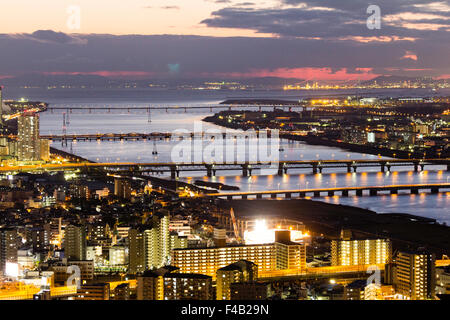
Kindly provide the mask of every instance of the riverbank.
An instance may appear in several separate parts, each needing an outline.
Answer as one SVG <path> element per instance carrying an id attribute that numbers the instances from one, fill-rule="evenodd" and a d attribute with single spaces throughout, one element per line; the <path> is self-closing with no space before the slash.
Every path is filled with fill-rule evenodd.
<path id="1" fill-rule="evenodd" d="M 439 155 L 431 151 L 426 154 L 421 152 L 417 152 L 394 149 L 373 146 L 369 144 L 356 144 L 335 140 L 331 140 L 324 137 L 320 137 L 312 135 L 306 135 L 304 136 L 286 133 L 282 133 L 279 137 L 283 139 L 295 141 L 301 141 L 311 145 L 317 145 L 338 148 L 352 152 L 359 153 L 402 159 L 421 159 L 425 157 L 428 158 L 445 158 L 450 156 L 447 152 Z M 202 121 L 210 123 L 226 128 L 238 130 L 239 129 L 243 130 L 252 129 L 249 127 L 243 128 L 241 124 L 236 124 L 220 119 L 215 115 L 213 116 L 205 117 Z"/>
<path id="2" fill-rule="evenodd" d="M 420 247 L 424 247 L 433 252 L 439 257 L 443 254 L 450 255 L 450 227 L 439 224 L 432 219 L 424 219 L 407 214 L 379 214 L 373 211 L 356 207 L 324 203 L 324 202 L 301 199 L 281 200 L 267 199 L 262 200 L 220 200 L 220 205 L 227 209 L 233 208 L 236 216 L 251 216 L 256 213 L 260 216 L 283 215 L 283 217 L 302 221 L 308 230 L 317 235 L 324 234 L 328 239 L 338 238 L 342 228 L 352 229 L 356 237 L 368 238 L 375 237 L 393 239 L 394 249 L 403 250 L 414 250 Z"/>

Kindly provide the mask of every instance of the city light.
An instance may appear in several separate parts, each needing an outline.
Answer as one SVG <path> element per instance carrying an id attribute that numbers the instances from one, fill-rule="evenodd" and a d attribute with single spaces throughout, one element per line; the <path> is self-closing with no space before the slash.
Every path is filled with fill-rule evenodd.
<path id="1" fill-rule="evenodd" d="M 285 226 L 281 227 L 279 224 L 276 228 L 269 229 L 266 220 L 256 220 L 255 225 L 252 230 L 244 230 L 244 240 L 245 244 L 262 244 L 271 243 L 275 242 L 275 235 L 276 231 L 290 231 L 291 241 L 299 243 L 304 242 L 306 238 L 310 237 L 308 233 L 304 233 L 299 230 L 295 230 L 293 226 Z"/>

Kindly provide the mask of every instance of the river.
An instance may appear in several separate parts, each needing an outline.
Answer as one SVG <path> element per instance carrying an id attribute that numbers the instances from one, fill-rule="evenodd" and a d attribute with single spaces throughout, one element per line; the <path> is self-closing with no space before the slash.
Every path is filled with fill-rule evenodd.
<path id="1" fill-rule="evenodd" d="M 238 171 L 220 172 L 221 176 L 209 178 L 204 176 L 205 172 L 182 174 L 180 179 L 190 182 L 197 180 L 213 181 L 237 186 L 243 191 L 336 187 L 345 186 L 382 185 L 417 183 L 428 183 L 449 182 L 450 176 L 445 167 L 431 167 L 422 172 L 417 173 L 407 166 L 396 172 L 381 173 L 377 168 L 360 169 L 366 172 L 347 173 L 345 168 L 332 173 L 330 169 L 325 169 L 323 173 L 314 175 L 308 170 L 289 171 L 287 175 L 256 175 L 243 178 Z M 86 91 L 30 90 L 21 89 L 14 92 L 12 98 L 26 96 L 31 100 L 39 100 L 48 102 L 55 107 L 103 107 L 107 108 L 144 107 L 151 105 L 165 106 L 204 105 L 217 103 L 231 97 L 253 97 L 299 99 L 301 93 L 263 91 L 259 92 L 180 92 L 176 91 L 164 92 L 102 91 L 98 92 L 90 90 Z M 175 111 L 152 111 L 150 116 L 145 112 L 114 111 L 110 113 L 72 112 L 69 116 L 66 133 L 92 133 L 165 132 L 182 129 L 190 131 L 216 129 L 224 129 L 201 120 L 212 113 L 207 110 L 186 113 L 182 109 Z M 60 142 L 56 142 L 51 146 L 63 149 L 94 161 L 123 162 L 164 162 L 173 161 L 173 149 L 178 141 L 158 140 L 159 141 L 91 142 L 69 143 L 68 147 L 62 147 Z M 407 194 L 354 197 L 322 197 L 319 201 L 356 206 L 373 210 L 381 213 L 394 212 L 409 213 L 436 219 L 440 222 L 450 223 L 450 192 L 433 195 L 429 194 L 411 195 Z M 378 156 L 350 152 L 336 148 L 306 145 L 302 142 L 291 142 L 283 140 L 279 142 L 284 150 L 278 154 L 281 160 L 355 159 L 374 159 Z M 43 112 L 40 117 L 40 134 L 62 134 L 62 112 Z M 393 96 L 421 96 L 432 95 L 428 91 L 395 91 Z M 247 149 L 239 154 L 235 157 L 252 157 L 251 151 Z M 304 92 L 302 96 L 315 95 L 318 92 Z M 375 91 L 366 95 L 379 95 L 385 92 Z M 151 154 L 156 148 L 158 155 Z M 334 92 L 321 92 L 326 95 Z M 210 143 L 203 140 L 203 145 Z"/>

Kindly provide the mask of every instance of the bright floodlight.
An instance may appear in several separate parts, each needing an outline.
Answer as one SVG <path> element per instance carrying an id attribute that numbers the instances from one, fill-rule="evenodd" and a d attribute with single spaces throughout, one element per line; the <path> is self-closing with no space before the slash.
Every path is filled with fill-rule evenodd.
<path id="1" fill-rule="evenodd" d="M 273 243 L 275 240 L 275 235 L 274 230 L 269 230 L 268 228 L 265 220 L 256 220 L 254 230 L 250 231 L 246 230 L 244 233 L 244 239 L 246 244 L 256 244 Z"/>
<path id="2" fill-rule="evenodd" d="M 19 265 L 16 263 L 6 262 L 5 269 L 5 275 L 16 278 L 19 276 Z"/>
<path id="3" fill-rule="evenodd" d="M 291 234 L 291 241 L 296 242 L 300 242 L 304 241 L 304 238 L 309 236 L 307 233 L 303 234 L 302 231 L 296 230 L 292 227 L 283 227 L 279 226 L 275 229 L 269 229 L 265 220 L 256 220 L 253 230 L 249 231 L 250 230 L 245 230 L 244 234 L 244 238 L 245 244 L 251 245 L 252 244 L 262 244 L 271 243 L 275 242 L 275 232 L 283 230 L 289 230 Z"/>

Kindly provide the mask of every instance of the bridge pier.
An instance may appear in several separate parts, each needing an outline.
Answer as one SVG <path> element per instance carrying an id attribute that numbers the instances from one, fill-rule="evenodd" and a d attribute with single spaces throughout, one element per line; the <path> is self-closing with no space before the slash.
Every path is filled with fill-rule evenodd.
<path id="1" fill-rule="evenodd" d="M 351 173 L 352 171 L 352 169 L 351 164 L 347 164 L 347 173 Z"/>
<path id="2" fill-rule="evenodd" d="M 382 164 L 381 165 L 380 171 L 383 173 L 385 172 L 385 166 L 386 165 Z"/>
<path id="3" fill-rule="evenodd" d="M 391 189 L 390 192 L 391 195 L 398 194 L 398 189 Z"/>
<path id="4" fill-rule="evenodd" d="M 284 171 L 284 163 L 282 162 L 281 161 L 278 165 L 278 175 L 281 176 L 283 175 Z"/>
<path id="5" fill-rule="evenodd" d="M 272 193 L 271 196 L 272 199 L 276 199 L 277 198 L 277 194 L 276 193 Z"/>
<path id="6" fill-rule="evenodd" d="M 328 196 L 330 197 L 334 196 L 334 191 L 328 191 Z"/>
<path id="7" fill-rule="evenodd" d="M 422 164 L 420 165 L 421 171 L 424 171 L 424 166 L 426 165 Z"/>
<path id="8" fill-rule="evenodd" d="M 285 193 L 285 198 L 291 198 L 291 193 Z"/>
<path id="9" fill-rule="evenodd" d="M 433 187 L 432 189 L 431 187 L 431 192 L 432 194 L 436 194 L 439 193 L 439 187 Z"/>
<path id="10" fill-rule="evenodd" d="M 315 191 L 314 193 L 314 197 L 320 197 L 320 192 L 319 191 Z"/>
<path id="11" fill-rule="evenodd" d="M 228 197 L 227 195 L 227 200 L 233 200 L 233 196 L 229 195 Z"/>
<path id="12" fill-rule="evenodd" d="M 447 171 L 450 171 L 450 164 L 447 164 Z"/>
<path id="13" fill-rule="evenodd" d="M 300 198 L 302 198 L 306 197 L 306 192 L 300 192 L 299 195 Z"/>
<path id="14" fill-rule="evenodd" d="M 175 166 L 173 166 L 170 168 L 171 172 L 171 179 L 175 179 L 179 177 L 179 175 L 180 171 L 178 170 L 177 169 Z"/>
<path id="15" fill-rule="evenodd" d="M 349 191 L 347 190 L 342 190 L 342 196 L 344 197 L 348 197 L 349 195 Z"/>
<path id="16" fill-rule="evenodd" d="M 419 166 L 417 162 L 414 162 L 414 172 L 418 172 L 418 166 Z"/>
<path id="17" fill-rule="evenodd" d="M 242 199 L 245 200 L 249 197 L 246 195 L 242 195 Z"/>
<path id="18" fill-rule="evenodd" d="M 374 189 L 370 189 L 369 193 L 371 197 L 372 196 L 377 196 L 377 190 Z"/>
<path id="19" fill-rule="evenodd" d="M 357 171 L 357 166 L 353 166 L 353 170 L 355 174 Z"/>
<path id="20" fill-rule="evenodd" d="M 319 169 L 319 173 L 322 173 L 323 167 L 319 166 L 318 169 Z"/>
<path id="21" fill-rule="evenodd" d="M 391 170 L 391 165 L 387 165 L 387 171 L 390 172 Z"/>
<path id="22" fill-rule="evenodd" d="M 411 194 L 418 194 L 419 193 L 419 189 L 417 188 L 411 188 Z"/>
<path id="23" fill-rule="evenodd" d="M 363 190 L 361 189 L 357 189 L 356 192 L 356 196 L 363 196 Z"/>
<path id="24" fill-rule="evenodd" d="M 258 199 L 262 199 L 262 194 L 257 194 L 256 197 Z"/>
<path id="25" fill-rule="evenodd" d="M 212 177 L 213 176 L 213 172 L 212 167 L 211 165 L 206 165 L 207 175 L 208 177 Z"/>
<path id="26" fill-rule="evenodd" d="M 318 173 L 318 169 L 317 171 L 318 168 L 318 165 L 317 164 L 313 164 L 313 174 L 317 174 Z"/>
<path id="27" fill-rule="evenodd" d="M 242 173 L 243 177 L 247 177 L 249 176 L 248 167 L 247 165 L 242 165 Z"/>

